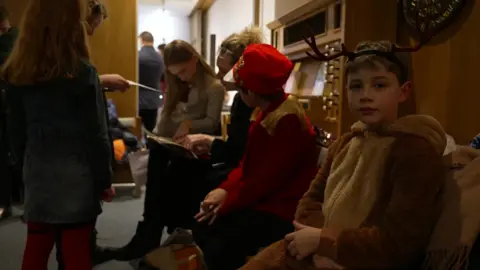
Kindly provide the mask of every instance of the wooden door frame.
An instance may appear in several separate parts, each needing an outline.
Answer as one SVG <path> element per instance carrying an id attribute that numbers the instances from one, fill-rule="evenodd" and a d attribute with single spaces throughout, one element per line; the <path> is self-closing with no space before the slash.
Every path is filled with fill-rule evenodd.
<path id="1" fill-rule="evenodd" d="M 262 11 L 261 4 L 261 0 L 253 0 L 253 24 L 256 26 L 260 26 L 260 18 Z"/>

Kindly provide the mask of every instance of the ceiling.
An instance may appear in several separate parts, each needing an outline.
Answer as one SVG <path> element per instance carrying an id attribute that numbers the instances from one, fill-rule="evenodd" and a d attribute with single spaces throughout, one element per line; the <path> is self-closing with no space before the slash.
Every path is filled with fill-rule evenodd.
<path id="1" fill-rule="evenodd" d="M 161 5 L 163 4 L 165 9 L 175 13 L 178 13 L 183 15 L 187 15 L 191 12 L 198 0 L 138 0 L 139 5 L 140 4 L 149 5 Z"/>

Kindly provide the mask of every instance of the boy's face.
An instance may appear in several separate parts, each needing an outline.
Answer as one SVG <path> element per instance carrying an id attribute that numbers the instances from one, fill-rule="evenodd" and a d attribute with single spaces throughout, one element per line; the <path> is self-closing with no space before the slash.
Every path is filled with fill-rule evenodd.
<path id="1" fill-rule="evenodd" d="M 367 125 L 371 126 L 392 123 L 396 120 L 398 113 L 398 109 L 399 103 L 404 102 L 408 97 L 411 88 L 409 82 L 400 85 L 396 75 L 392 72 L 388 72 L 383 65 L 377 64 L 375 68 L 360 68 L 354 72 L 350 72 L 347 77 L 347 92 L 349 107 L 352 113 L 361 121 Z"/>

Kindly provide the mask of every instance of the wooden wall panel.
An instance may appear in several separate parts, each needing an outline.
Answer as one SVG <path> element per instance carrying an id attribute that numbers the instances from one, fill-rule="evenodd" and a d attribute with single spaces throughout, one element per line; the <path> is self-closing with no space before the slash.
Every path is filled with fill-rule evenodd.
<path id="1" fill-rule="evenodd" d="M 137 0 L 102 0 L 108 11 L 109 16 L 90 39 L 90 45 L 93 63 L 97 68 L 100 74 L 113 73 L 117 73 L 130 80 L 138 81 L 137 25 Z M 132 87 L 130 90 L 124 93 L 109 93 L 108 96 L 114 100 L 120 117 L 132 117 L 137 115 L 138 107 L 138 89 Z"/>
<path id="2" fill-rule="evenodd" d="M 102 0 L 108 11 L 109 17 L 100 27 L 90 39 L 90 47 L 93 64 L 96 66 L 100 74 L 111 73 L 118 73 L 130 80 L 138 81 L 137 40 L 137 0 Z M 108 96 L 113 99 L 117 106 L 119 116 L 124 117 L 132 117 L 137 115 L 138 99 L 138 90 L 133 87 L 125 93 L 109 93 Z M 12 25 L 17 26 L 25 8 L 29 0 L 5 0 L 4 3 L 11 14 L 11 19 Z"/>
<path id="3" fill-rule="evenodd" d="M 343 10 L 344 18 L 342 23 L 344 37 L 343 41 L 347 48 L 353 51 L 359 42 L 367 40 L 396 40 L 397 34 L 397 0 L 347 0 L 344 1 Z M 346 89 L 344 87 L 340 102 L 341 102 L 339 134 L 350 131 L 352 125 L 356 120 L 349 110 Z M 342 80 L 341 84 L 345 85 L 345 76 L 342 76 Z"/>
<path id="4" fill-rule="evenodd" d="M 480 62 L 480 36 L 477 31 L 480 23 L 480 4 L 476 1 L 470 1 L 471 4 L 467 6 L 463 15 L 458 21 L 428 45 L 424 47 L 418 52 L 411 54 L 412 77 L 417 113 L 428 114 L 439 120 L 446 130 L 450 134 L 456 139 L 457 143 L 467 144 L 476 134 L 480 133 L 480 106 L 478 101 L 479 89 L 478 76 L 478 66 Z M 409 34 L 405 31 L 406 27 L 402 23 L 399 35 L 399 42 L 404 43 L 409 43 Z"/>

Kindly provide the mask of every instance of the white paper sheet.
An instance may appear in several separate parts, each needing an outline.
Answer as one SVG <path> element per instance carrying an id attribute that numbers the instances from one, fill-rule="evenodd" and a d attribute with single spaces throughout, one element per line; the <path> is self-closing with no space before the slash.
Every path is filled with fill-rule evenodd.
<path id="1" fill-rule="evenodd" d="M 162 91 L 156 89 L 151 87 L 149 87 L 145 85 L 143 85 L 139 83 L 128 80 L 126 81 L 132 86 L 137 86 L 142 88 L 148 90 L 160 93 L 162 93 Z"/>

